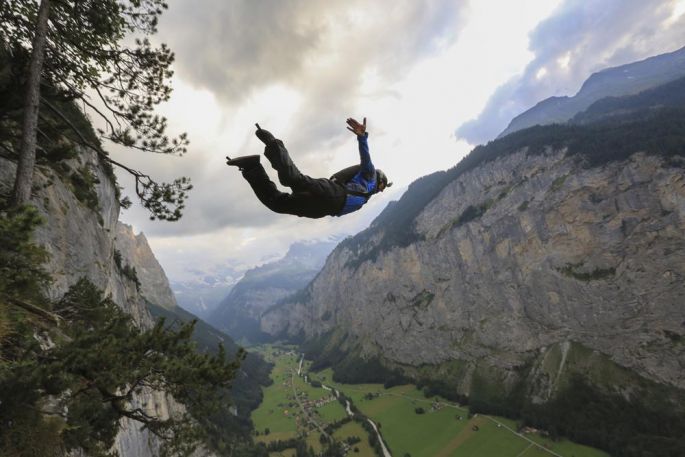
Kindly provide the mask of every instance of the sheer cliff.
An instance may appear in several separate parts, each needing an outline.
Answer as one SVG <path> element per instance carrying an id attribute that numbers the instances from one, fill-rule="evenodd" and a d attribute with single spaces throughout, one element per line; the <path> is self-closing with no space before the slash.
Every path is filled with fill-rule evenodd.
<path id="1" fill-rule="evenodd" d="M 172 309 L 178 306 L 168 280 L 161 266 L 157 260 L 143 233 L 136 235 L 131 226 L 119 222 L 116 227 L 115 238 L 115 247 L 122 259 L 136 269 L 136 275 L 140 283 L 139 292 L 147 301 L 166 308 Z"/>
<path id="2" fill-rule="evenodd" d="M 137 324 L 143 327 L 151 327 L 154 322 L 141 295 L 132 279 L 123 274 L 115 259 L 116 234 L 118 229 L 119 204 L 116 187 L 108 172 L 92 151 L 82 150 L 77 158 L 65 162 L 62 177 L 52 167 L 38 166 L 35 171 L 32 202 L 39 210 L 45 221 L 36 231 L 35 236 L 37 243 L 45 247 L 50 255 L 45 268 L 54 279 L 47 293 L 54 299 L 61 297 L 79 278 L 85 277 L 111 297 L 121 307 L 132 316 Z M 159 446 L 155 438 L 131 420 L 123 420 L 114 448 L 123 456 L 127 455 L 154 456 Z M 145 392 L 138 397 L 141 406 L 150 413 L 166 417 L 180 407 L 162 392 Z M 96 197 L 97 205 L 89 205 L 78 199 L 69 175 L 85 169 L 94 177 L 92 191 Z M 14 162 L 0 158 L 0 182 L 5 190 L 11 189 L 16 167 Z"/>
<path id="3" fill-rule="evenodd" d="M 476 362 L 484 358 L 506 367 L 524 362 L 525 356 L 555 344 L 574 341 L 603 352 L 622 365 L 632 367 L 653 378 L 685 388 L 685 352 L 672 340 L 682 338 L 685 315 L 680 305 L 685 297 L 685 183 L 682 166 L 668 166 L 662 159 L 642 154 L 599 168 L 583 170 L 560 150 L 531 158 L 521 151 L 467 173 L 448 185 L 415 219 L 416 232 L 424 238 L 405 247 L 394 247 L 358 265 L 352 265 L 362 254 L 373 248 L 376 240 L 367 238 L 358 251 L 343 242 L 308 289 L 308 300 L 273 310 L 263 318 L 264 330 L 311 336 L 342 327 L 367 351 L 403 365 L 438 364 L 455 359 Z M 482 214 L 467 222 L 465 215 L 476 206 Z"/>
<path id="4" fill-rule="evenodd" d="M 162 306 L 171 311 L 178 309 L 167 279 L 143 235 L 135 235 L 130 227 L 119 222 L 119 196 L 110 170 L 90 150 L 79 150 L 76 157 L 55 163 L 42 163 L 36 166 L 32 199 L 44 221 L 35 231 L 34 240 L 48 251 L 49 256 L 44 266 L 52 281 L 47 293 L 51 299 L 58 299 L 81 278 L 85 277 L 112 299 L 115 303 L 132 316 L 135 324 L 143 328 L 151 328 L 157 319 L 149 311 L 155 306 Z M 161 442 L 134 420 L 122 419 L 113 449 L 121 456 L 157 456 Z M 185 408 L 165 393 L 144 388 L 135 396 L 134 403 L 147 414 L 164 419 L 182 412 Z M 255 379 L 254 373 L 268 368 L 264 362 L 251 355 L 251 360 L 246 360 L 236 387 L 240 384 L 248 394 L 258 397 L 263 379 Z M 14 161 L 0 157 L 0 189 L 5 195 L 11 190 L 16 168 Z M 237 347 L 228 336 L 222 335 L 228 353 L 235 353 Z M 252 397 L 247 403 L 251 406 L 260 399 Z M 212 348 L 222 339 L 217 336 L 212 342 Z M 213 455 L 201 450 L 197 455 Z M 192 316 L 183 316 L 183 320 L 190 320 Z M 85 176 L 89 179 L 78 179 Z"/>

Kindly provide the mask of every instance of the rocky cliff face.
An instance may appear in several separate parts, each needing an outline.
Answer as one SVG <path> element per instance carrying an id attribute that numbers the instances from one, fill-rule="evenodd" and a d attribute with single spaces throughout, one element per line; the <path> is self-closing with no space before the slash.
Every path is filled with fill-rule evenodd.
<path id="1" fill-rule="evenodd" d="M 136 235 L 131 226 L 119 222 L 116 227 L 115 247 L 126 261 L 136 268 L 136 273 L 140 283 L 140 294 L 150 302 L 168 309 L 176 308 L 177 303 L 167 278 L 161 266 L 155 257 L 143 233 Z"/>
<path id="2" fill-rule="evenodd" d="M 121 264 L 134 267 L 140 284 L 138 292 L 146 304 L 147 309 L 154 318 L 164 317 L 167 323 L 197 321 L 194 329 L 193 338 L 199 351 L 216 352 L 217 344 L 221 343 L 228 354 L 234 354 L 240 349 L 231 337 L 215 328 L 178 306 L 168 280 L 161 266 L 155 257 L 143 233 L 136 235 L 131 226 L 118 222 L 114 248 L 121 254 Z M 236 430 L 240 428 L 244 433 L 249 426 L 249 414 L 261 401 L 261 386 L 268 384 L 270 367 L 256 354 L 250 353 L 242 360 L 240 373 L 231 385 L 232 412 L 223 412 L 228 415 L 233 414 L 240 417 L 233 422 L 224 418 L 221 422 L 222 426 Z M 165 416 L 180 411 L 180 405 L 170 402 L 163 404 L 156 402 L 156 413 Z M 169 412 L 164 409 L 169 406 L 172 408 Z M 204 451 L 197 455 L 208 455 Z M 130 455 L 141 455 L 135 452 Z"/>
<path id="3" fill-rule="evenodd" d="M 159 277 L 150 283 L 146 282 L 155 266 L 161 270 L 143 236 L 133 237 L 130 229 L 118 223 L 119 205 L 114 184 L 95 154 L 88 150 L 82 150 L 76 159 L 68 161 L 69 173 L 85 167 L 97 178 L 94 188 L 99 204 L 93 209 L 77 199 L 69 179 L 59 175 L 51 168 L 39 166 L 35 171 L 32 203 L 37 206 L 45 221 L 36 231 L 35 240 L 49 251 L 51 257 L 45 267 L 54 280 L 48 292 L 51 298 L 60 298 L 80 277 L 85 277 L 112 297 L 115 302 L 131 315 L 136 323 L 142 327 L 149 327 L 154 323 L 145 303 L 145 297 L 138 291 L 135 283 L 123 274 L 115 261 L 116 249 L 127 252 L 127 258 L 123 261 L 138 269 L 141 281 L 141 291 L 165 304 L 170 292 L 158 287 Z M 123 419 L 114 449 L 122 456 L 137 456 L 144 457 L 156 455 L 159 445 L 155 438 L 133 421 Z M 182 408 L 163 393 L 149 391 L 138 396 L 136 400 L 148 413 L 167 417 Z M 11 189 L 15 174 L 16 167 L 13 162 L 0 158 L 0 185 L 5 189 Z"/>
<path id="4" fill-rule="evenodd" d="M 271 309 L 261 318 L 261 327 L 267 333 L 305 340 L 323 360 L 346 368 L 374 358 L 415 378 L 439 380 L 453 392 L 500 404 L 505 391 L 522 393 L 535 402 L 546 402 L 576 374 L 612 392 L 665 392 L 685 410 L 685 226 L 685 110 L 675 101 L 685 97 L 685 86 L 678 80 L 632 96 L 599 99 L 588 111 L 569 113 L 577 119 L 568 124 L 526 129 L 475 149 L 454 168 L 416 180 L 399 201 L 387 207 L 366 231 L 342 242 L 328 258 L 323 270 L 296 299 Z M 654 69 L 642 62 L 629 66 L 633 74 L 647 77 L 665 66 L 673 70 L 685 61 L 685 50 L 655 58 Z M 617 71 L 607 70 L 583 86 L 595 94 Z"/>
<path id="5" fill-rule="evenodd" d="M 454 169 L 429 176 L 412 185 L 400 201 L 388 207 L 366 231 L 338 245 L 315 280 L 296 299 L 265 312 L 260 324 L 265 332 L 313 341 L 329 361 L 376 358 L 417 378 L 432 378 L 445 383 L 452 392 L 467 395 L 482 394 L 486 384 L 495 395 L 524 381 L 526 394 L 532 401 L 547 401 L 574 373 L 623 392 L 641 390 L 655 392 L 667 385 L 682 408 L 685 385 L 685 235 L 684 113 L 656 114 L 651 108 L 647 115 L 660 117 L 624 124 L 600 124 L 590 127 L 549 127 L 520 132 L 476 150 Z M 662 136 L 656 130 L 674 127 Z M 567 144 L 561 147 L 540 147 L 546 144 Z M 642 152 L 628 153 L 643 144 Z"/>
<path id="6" fill-rule="evenodd" d="M 384 230 L 377 227 L 355 244 L 354 239 L 340 244 L 301 299 L 269 311 L 262 319 L 262 329 L 270 334 L 312 337 L 329 334 L 338 344 L 367 356 L 379 356 L 387 363 L 414 373 L 426 366 L 451 367 L 458 391 L 469 394 L 474 374 L 485 367 L 505 374 L 531 363 L 547 372 L 532 393 L 548 399 L 565 364 L 569 349 L 578 345 L 607 356 L 611 365 L 626 367 L 647 379 L 685 389 L 685 308 L 685 164 L 682 159 L 666 162 L 658 157 L 639 154 L 601 167 L 587 168 L 561 150 L 548 150 L 546 154 L 532 156 L 521 150 L 466 172 L 450 183 L 413 219 L 417 240 L 405 246 L 394 246 L 373 257 L 365 256 L 383 241 Z"/>

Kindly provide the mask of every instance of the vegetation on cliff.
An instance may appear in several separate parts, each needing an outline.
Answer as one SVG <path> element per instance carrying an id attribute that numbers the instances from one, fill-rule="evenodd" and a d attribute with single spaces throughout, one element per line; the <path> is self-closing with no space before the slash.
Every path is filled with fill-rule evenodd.
<path id="1" fill-rule="evenodd" d="M 187 455 L 199 445 L 217 449 L 228 449 L 234 444 L 211 418 L 216 412 L 230 407 L 225 390 L 216 387 L 229 387 L 243 356 L 227 357 L 222 346 L 215 353 L 199 352 L 191 338 L 196 322 L 185 323 L 173 329 L 162 319 L 151 329 L 141 329 L 116 305 L 89 281 L 81 279 L 58 301 L 49 301 L 43 293 L 50 277 L 41 265 L 47 258 L 46 252 L 31 241 L 32 232 L 41 221 L 32 207 L 3 207 L 0 211 L 0 384 L 0 454 L 8 456 L 31 455 L 61 455 L 66 451 L 79 448 L 94 456 L 107 455 L 118 432 L 120 419 L 128 418 L 142 425 L 163 442 L 163 453 L 170 455 Z M 183 403 L 185 412 L 169 417 L 160 416 L 148 405 L 138 404 L 134 396 L 144 390 L 164 391 Z"/>
<path id="2" fill-rule="evenodd" d="M 3 100 L 0 116 L 3 149 L 9 152 L 8 157 L 17 161 L 17 171 L 12 200 L 18 204 L 28 203 L 30 197 L 35 163 L 42 151 L 66 150 L 77 151 L 76 145 L 93 150 L 103 162 L 119 167 L 134 176 L 136 194 L 153 219 L 176 220 L 181 217 L 187 193 L 192 187 L 187 177 L 178 178 L 171 183 L 159 183 L 146 174 L 113 160 L 102 148 L 101 139 L 144 152 L 183 155 L 188 143 L 185 133 L 173 138 L 168 137 L 166 117 L 154 113 L 156 106 L 169 99 L 171 88 L 169 82 L 174 55 L 166 45 L 153 46 L 148 37 L 156 33 L 159 17 L 167 6 L 163 0 L 123 1 L 108 0 L 79 2 L 42 0 L 38 2 L 17 0 L 4 2 L 0 14 L 0 49 L 2 64 L 0 91 L 11 95 Z M 81 117 L 79 105 L 100 119 L 105 127 L 95 131 L 85 122 L 72 122 L 75 117 Z"/>
<path id="3" fill-rule="evenodd" d="M 222 440 L 228 442 L 235 439 L 236 435 L 247 436 L 252 432 L 252 425 L 249 418 L 251 411 L 258 407 L 263 398 L 262 387 L 272 384 L 269 375 L 272 366 L 262 359 L 257 353 L 247 353 L 240 363 L 241 376 L 237 376 L 231 383 L 230 390 L 224 387 L 217 388 L 226 390 L 230 398 L 232 407 L 223 408 L 213 413 L 210 419 L 214 425 L 212 429 L 217 435 L 209 438 L 218 442 Z M 174 330 L 178 330 L 189 323 L 196 321 L 192 337 L 199 351 L 216 354 L 218 349 L 217 341 L 221 342 L 228 354 L 240 353 L 240 348 L 231 337 L 222 332 L 179 307 L 168 309 L 148 302 L 148 307 L 153 318 L 166 320 Z"/>

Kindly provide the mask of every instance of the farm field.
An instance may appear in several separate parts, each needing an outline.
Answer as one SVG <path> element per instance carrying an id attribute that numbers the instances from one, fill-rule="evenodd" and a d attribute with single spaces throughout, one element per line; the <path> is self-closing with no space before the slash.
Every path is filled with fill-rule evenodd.
<path id="1" fill-rule="evenodd" d="M 304 376 L 297 376 L 299 357 L 293 350 L 262 346 L 257 349 L 266 360 L 274 364 L 270 377 L 274 383 L 263 389 L 264 399 L 258 408 L 252 412 L 251 418 L 255 427 L 255 441 L 267 444 L 301 437 L 306 443 L 308 447 L 319 453 L 323 448 L 319 438 L 327 425 L 347 417 L 345 410 L 335 397 L 333 391 L 315 387 L 304 381 Z M 294 449 L 286 449 L 275 452 L 270 452 L 270 456 L 294 455 Z"/>
<path id="2" fill-rule="evenodd" d="M 255 437 L 256 441 L 266 442 L 287 439 L 295 437 L 297 432 L 295 417 L 289 414 L 290 407 L 288 405 L 291 401 L 289 397 L 289 387 L 285 384 L 290 376 L 288 368 L 294 362 L 286 355 L 276 358 L 271 358 L 269 361 L 275 364 L 271 374 L 273 384 L 263 389 L 264 399 L 258 408 L 252 412 L 252 420 L 259 435 Z M 265 429 L 269 429 L 269 433 L 265 434 Z M 293 359 L 297 356 L 293 355 Z"/>
<path id="3" fill-rule="evenodd" d="M 301 424 L 295 416 L 287 417 L 282 414 L 286 406 L 292 412 L 297 410 L 296 391 L 301 402 L 318 406 L 309 408 L 309 420 L 324 427 L 348 416 L 345 409 L 334 397 L 336 389 L 350 399 L 361 414 L 378 424 L 381 435 L 393 457 L 457 457 L 461 456 L 476 457 L 609 457 L 604 452 L 566 440 L 554 441 L 534 432 L 518 433 L 515 421 L 495 416 L 477 415 L 469 416 L 468 408 L 448 402 L 438 397 L 428 398 L 415 385 L 403 385 L 386 389 L 380 384 L 340 384 L 332 381 L 332 371 L 328 369 L 318 372 L 308 372 L 308 362 L 302 364 L 302 376 L 296 376 L 300 360 L 296 353 L 286 354 L 267 346 L 259 349 L 266 358 L 275 364 L 272 374 L 275 383 L 264 390 L 264 403 L 251 415 L 257 430 L 269 429 L 269 435 L 255 436 L 256 440 L 265 443 L 304 434 L 307 444 L 319 453 L 322 448 L 319 439 L 322 432 L 310 423 Z M 331 435 L 336 441 L 343 441 L 352 435 L 362 440 L 349 448 L 348 455 L 373 457 L 377 455 L 369 442 L 369 433 L 357 422 L 351 421 L 335 429 Z M 311 381 L 319 381 L 323 387 L 312 387 Z"/>
<path id="4" fill-rule="evenodd" d="M 333 436 L 339 440 L 345 440 L 351 437 L 359 437 L 361 441 L 357 444 L 353 445 L 353 449 L 356 447 L 359 451 L 358 453 L 353 451 L 352 455 L 367 456 L 376 456 L 368 441 L 368 434 L 361 425 L 355 422 L 351 422 L 346 424 L 336 431 Z"/>

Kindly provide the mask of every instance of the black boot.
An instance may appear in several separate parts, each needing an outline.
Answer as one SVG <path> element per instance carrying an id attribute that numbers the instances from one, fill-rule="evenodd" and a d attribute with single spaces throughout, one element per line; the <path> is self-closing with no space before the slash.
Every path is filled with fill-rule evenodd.
<path id="1" fill-rule="evenodd" d="M 248 156 L 243 156 L 232 159 L 226 155 L 227 165 L 232 166 L 238 167 L 240 171 L 250 170 L 256 166 L 260 163 L 260 155 L 246 155 Z"/>
<path id="2" fill-rule="evenodd" d="M 258 124 L 256 124 L 258 128 L 255 133 L 258 138 L 267 146 L 272 143 L 276 141 L 275 137 L 268 131 L 261 128 L 260 128 Z"/>

